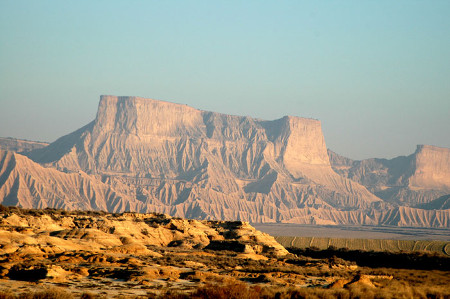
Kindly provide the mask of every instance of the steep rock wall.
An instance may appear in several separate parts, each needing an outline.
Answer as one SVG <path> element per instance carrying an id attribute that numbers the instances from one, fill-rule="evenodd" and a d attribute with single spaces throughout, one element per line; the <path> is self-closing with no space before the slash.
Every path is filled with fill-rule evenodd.
<path id="1" fill-rule="evenodd" d="M 409 156 L 403 156 L 390 159 L 370 159 L 359 161 L 353 161 L 329 151 L 330 160 L 333 168 L 340 175 L 362 184 L 379 197 L 389 202 L 399 205 L 404 205 L 413 206 L 430 202 L 439 197 L 450 193 L 450 149 L 426 145 L 418 145 L 415 153 Z"/>
<path id="2" fill-rule="evenodd" d="M 29 156 L 35 161 L 60 170 L 76 172 L 80 170 L 93 175 L 119 192 L 142 203 L 141 211 L 155 210 L 179 216 L 266 221 L 284 221 L 292 217 L 285 210 L 310 207 L 351 210 L 368 208 L 381 201 L 362 186 L 338 175 L 331 169 L 320 123 L 316 120 L 289 116 L 273 121 L 266 121 L 245 117 L 202 111 L 184 105 L 135 97 L 101 96 L 96 120 L 77 131 L 61 138 L 46 148 L 32 152 Z"/>
<path id="3" fill-rule="evenodd" d="M 431 189 L 445 189 L 450 190 L 450 149 L 437 147 L 428 145 L 419 145 L 414 155 L 415 159 L 415 167 L 413 175 L 409 179 L 409 186 L 413 187 Z"/>

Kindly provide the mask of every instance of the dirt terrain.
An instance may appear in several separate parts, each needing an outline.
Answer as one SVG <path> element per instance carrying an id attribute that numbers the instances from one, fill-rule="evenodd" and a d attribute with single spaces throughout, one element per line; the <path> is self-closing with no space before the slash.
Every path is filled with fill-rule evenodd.
<path id="1" fill-rule="evenodd" d="M 438 269 L 418 270 L 413 268 L 403 269 L 369 268 L 332 256 L 316 258 L 290 253 L 271 236 L 256 230 L 246 222 L 232 222 L 178 219 L 162 214 L 138 214 L 134 213 L 112 214 L 100 212 L 70 212 L 59 210 L 26 210 L 2 206 L 0 217 L 0 296 L 6 298 L 57 298 L 155 298 L 213 297 L 222 298 L 257 298 L 261 297 L 300 298 L 305 295 L 324 297 L 350 296 L 362 294 L 381 297 L 396 293 L 419 297 L 449 295 L 450 276 L 448 270 Z M 43 294 L 51 295 L 54 297 L 38 297 Z"/>

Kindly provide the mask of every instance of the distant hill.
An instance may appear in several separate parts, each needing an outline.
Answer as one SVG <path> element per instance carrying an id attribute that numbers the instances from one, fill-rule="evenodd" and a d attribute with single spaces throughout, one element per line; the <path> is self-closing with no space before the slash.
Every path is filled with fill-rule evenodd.
<path id="1" fill-rule="evenodd" d="M 426 145 L 419 145 L 414 153 L 408 156 L 403 156 L 392 159 L 370 159 L 359 161 L 355 161 L 341 156 L 335 153 L 330 150 L 328 151 L 332 168 L 341 175 L 363 185 L 370 191 L 380 198 L 395 205 L 416 206 L 429 203 L 437 198 L 450 193 L 450 149 Z"/>
<path id="2" fill-rule="evenodd" d="M 416 207 L 422 209 L 435 210 L 439 210 L 450 209 L 450 194 L 448 194 L 431 201 L 430 202 L 417 205 Z"/>
<path id="3" fill-rule="evenodd" d="M 49 144 L 48 143 L 42 142 L 32 141 L 20 139 L 17 139 L 9 137 L 0 137 L 0 149 L 10 151 L 22 153 L 31 151 L 32 150 L 41 148 L 45 147 Z"/>

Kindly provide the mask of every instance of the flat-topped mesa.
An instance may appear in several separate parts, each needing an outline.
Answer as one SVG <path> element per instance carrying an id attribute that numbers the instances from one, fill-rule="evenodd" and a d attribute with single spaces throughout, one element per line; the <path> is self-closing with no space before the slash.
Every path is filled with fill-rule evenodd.
<path id="1" fill-rule="evenodd" d="M 202 116 L 200 111 L 186 105 L 172 103 L 156 100 L 137 97 L 115 96 L 105 96 L 101 96 L 94 128 L 94 132 L 98 130 L 109 132 L 122 133 L 140 135 L 160 135 L 169 136 L 174 135 L 178 136 L 181 134 L 198 135 L 204 126 Z"/>
<path id="2" fill-rule="evenodd" d="M 96 119 L 81 129 L 61 138 L 42 150 L 34 151 L 29 155 L 33 160 L 69 173 L 81 170 L 109 185 L 124 198 L 131 198 L 135 207 L 142 211 L 156 210 L 179 216 L 260 221 L 280 221 L 299 216 L 298 211 L 304 207 L 348 209 L 365 208 L 380 200 L 361 186 L 336 174 L 331 168 L 319 120 L 288 116 L 272 121 L 259 120 L 246 116 L 236 116 L 198 110 L 185 105 L 136 97 L 102 96 Z M 120 209 L 114 205 L 109 210 Z"/>
<path id="3" fill-rule="evenodd" d="M 285 143 L 284 163 L 288 170 L 294 171 L 299 168 L 303 168 L 305 164 L 317 166 L 330 166 L 327 150 L 321 127 L 321 123 L 317 120 L 288 116 L 283 118 L 285 122 L 286 132 L 287 138 Z"/>
<path id="4" fill-rule="evenodd" d="M 231 139 L 239 137 L 249 139 L 256 137 L 262 132 L 272 141 L 276 140 L 285 142 L 287 137 L 294 133 L 305 134 L 315 138 L 318 133 L 324 143 L 319 120 L 288 116 L 272 121 L 260 121 L 247 116 L 237 116 L 199 110 L 186 105 L 157 100 L 138 97 L 118 96 L 103 95 L 101 96 L 95 124 L 98 128 L 107 131 L 112 131 L 135 134 L 161 135 L 176 134 L 198 135 L 198 137 L 218 139 Z M 229 134 L 231 130 L 241 131 L 240 134 Z M 314 133 L 307 133 L 310 126 Z"/>
<path id="5" fill-rule="evenodd" d="M 142 137 L 140 141 L 150 140 L 144 136 L 203 138 L 223 141 L 248 142 L 263 141 L 274 145 L 274 158 L 278 160 L 280 156 L 287 168 L 294 169 L 302 164 L 323 165 L 330 166 L 320 122 L 318 120 L 289 116 L 273 121 L 260 121 L 247 116 L 236 116 L 198 110 L 189 106 L 156 100 L 136 97 L 101 96 L 99 107 L 93 130 L 93 136 L 113 133 L 121 135 L 130 134 Z"/>
<path id="6" fill-rule="evenodd" d="M 450 189 L 450 149 L 427 145 L 418 145 L 415 154 L 414 152 L 415 160 L 415 170 L 413 176 L 409 179 L 410 186 L 414 187 L 429 188 L 446 188 Z"/>

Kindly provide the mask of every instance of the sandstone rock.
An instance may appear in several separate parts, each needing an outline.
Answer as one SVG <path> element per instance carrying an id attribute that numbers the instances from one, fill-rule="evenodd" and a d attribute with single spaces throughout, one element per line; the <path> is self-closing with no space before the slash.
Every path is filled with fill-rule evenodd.
<path id="1" fill-rule="evenodd" d="M 60 266 L 56 265 L 51 265 L 47 270 L 47 278 L 48 278 L 59 281 L 64 281 L 68 275 L 72 274 L 71 273 L 65 270 Z"/>
<path id="2" fill-rule="evenodd" d="M 43 149 L 33 151 L 29 156 L 36 161 L 61 170 L 91 173 L 109 185 L 124 200 L 105 205 L 109 211 L 128 209 L 143 212 L 155 210 L 181 217 L 196 218 L 237 219 L 258 222 L 291 220 L 299 209 L 310 206 L 334 209 L 347 209 L 366 208 L 380 201 L 363 187 L 338 175 L 331 169 L 319 120 L 294 117 L 286 117 L 272 122 L 202 111 L 183 105 L 134 97 L 102 96 L 96 119 L 85 127 L 60 139 Z"/>
<path id="3" fill-rule="evenodd" d="M 19 214 L 10 215 L 5 218 L 0 216 L 4 230 L 0 230 L 0 255 L 16 252 L 18 256 L 54 254 L 60 252 L 66 252 L 65 256 L 60 257 L 57 261 L 65 263 L 80 263 L 84 261 L 91 263 L 113 263 L 118 259 L 111 255 L 145 255 L 149 257 L 161 257 L 162 255 L 147 248 L 147 246 L 165 246 L 169 245 L 182 248 L 184 242 L 192 244 L 191 248 L 202 248 L 220 242 L 227 242 L 233 246 L 229 249 L 241 248 L 241 253 L 253 253 L 276 256 L 282 256 L 288 254 L 287 250 L 275 241 L 273 237 L 255 230 L 252 226 L 244 222 L 236 222 L 228 223 L 221 221 L 194 221 L 182 219 L 174 219 L 169 216 L 158 214 L 133 214 L 127 213 L 120 215 L 87 216 L 81 217 L 76 214 L 67 214 L 52 218 L 45 214 L 36 216 L 33 211 L 28 212 L 24 211 Z M 16 232 L 8 232 L 8 228 L 15 227 L 16 223 L 27 227 L 23 234 Z M 89 256 L 71 255 L 67 256 L 67 252 L 78 252 L 81 251 L 90 251 Z M 106 227 L 116 227 L 116 229 L 107 234 L 100 230 Z M 49 226 L 40 226 L 44 220 L 49 222 Z M 141 234 L 143 228 L 150 232 L 146 234 Z M 87 226 L 93 228 L 78 228 Z M 216 241 L 212 239 L 221 239 L 221 241 Z"/>
<path id="4" fill-rule="evenodd" d="M 288 116 L 277 120 L 267 121 L 198 110 L 184 105 L 135 97 L 101 96 L 96 118 L 93 122 L 43 148 L 38 148 L 24 155 L 0 150 L 0 204 L 36 208 L 52 207 L 73 210 L 100 210 L 114 212 L 132 211 L 165 213 L 177 217 L 201 219 L 243 220 L 254 222 L 280 222 L 331 225 L 348 224 L 371 225 L 386 224 L 416 226 L 449 227 L 450 211 L 422 211 L 436 206 L 418 206 L 450 193 L 449 150 L 428 146 L 419 146 L 415 154 L 390 160 L 376 159 L 353 161 L 327 152 L 319 120 Z M 166 245 L 173 241 L 179 242 L 185 234 L 184 222 L 170 221 L 172 235 L 161 234 L 161 229 L 150 229 L 141 224 L 141 231 L 133 233 L 135 238 L 148 241 L 145 245 Z M 201 240 L 195 244 L 184 241 L 183 246 L 206 246 L 208 242 L 200 227 L 188 225 L 191 235 Z M 115 229 L 128 234 L 127 228 L 118 223 L 108 227 L 99 225 L 98 230 L 106 234 Z M 94 236 L 105 240 L 103 246 L 111 246 L 106 235 L 100 233 Z M 215 234 L 207 236 L 215 240 L 223 239 L 221 235 Z M 42 218 L 42 225 L 50 225 L 51 221 Z M 405 214 L 402 219 L 393 217 L 399 214 Z"/>
<path id="5" fill-rule="evenodd" d="M 114 247 L 108 250 L 111 251 L 109 252 L 128 254 L 142 255 L 146 255 L 156 257 L 161 257 L 162 255 L 158 253 L 148 250 L 144 245 L 137 243 L 130 243 L 128 244 Z"/>
<path id="6" fill-rule="evenodd" d="M 338 155 L 332 151 L 328 151 L 333 169 L 338 173 L 365 186 L 372 192 L 379 197 L 387 201 L 397 205 L 416 206 L 430 208 L 434 205 L 426 206 L 426 204 L 444 195 L 450 194 L 450 149 L 426 145 L 418 145 L 416 151 L 412 155 L 405 157 L 398 157 L 390 160 L 384 159 L 370 159 L 359 161 L 354 161 Z"/>

